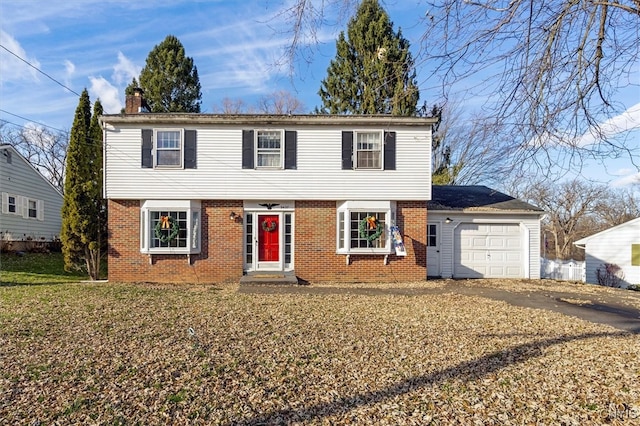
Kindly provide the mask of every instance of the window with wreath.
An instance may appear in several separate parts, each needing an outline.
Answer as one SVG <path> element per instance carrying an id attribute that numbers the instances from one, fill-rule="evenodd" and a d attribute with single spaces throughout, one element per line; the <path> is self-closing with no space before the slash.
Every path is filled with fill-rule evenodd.
<path id="1" fill-rule="evenodd" d="M 389 201 L 346 201 L 338 204 L 337 215 L 337 252 L 347 254 L 352 253 L 389 254 L 391 247 L 389 233 L 389 226 L 394 222 L 395 208 L 394 203 Z"/>
<path id="2" fill-rule="evenodd" d="M 201 218 L 200 203 L 196 201 L 177 200 L 173 201 L 159 200 L 147 200 L 141 206 L 141 251 L 147 253 L 200 253 L 200 222 Z"/>

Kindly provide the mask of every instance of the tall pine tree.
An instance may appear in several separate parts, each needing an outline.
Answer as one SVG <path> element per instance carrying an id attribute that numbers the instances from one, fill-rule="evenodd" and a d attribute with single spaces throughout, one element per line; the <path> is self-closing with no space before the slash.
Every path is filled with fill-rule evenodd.
<path id="1" fill-rule="evenodd" d="M 400 116 L 411 116 L 416 114 L 419 95 L 414 64 L 409 48 L 409 42 L 402 35 L 400 30 L 396 33 L 387 13 L 379 4 L 377 0 L 363 0 L 355 16 L 348 23 L 347 36 L 341 31 L 336 44 L 337 52 L 328 69 L 328 75 L 322 83 L 319 93 L 323 105 L 316 112 L 334 114 L 390 114 Z"/>
<path id="2" fill-rule="evenodd" d="M 67 151 L 64 199 L 63 198 L 61 239 L 65 266 L 66 270 L 86 270 L 90 278 L 94 280 L 99 278 L 101 252 L 106 224 L 106 212 L 102 195 L 102 133 L 99 129 L 98 115 L 102 113 L 102 105 L 96 101 L 93 120 L 91 114 L 91 107 L 88 93 L 86 89 L 81 94 L 70 135 Z"/>
<path id="3" fill-rule="evenodd" d="M 185 49 L 181 42 L 173 35 L 168 35 L 163 42 L 153 48 L 148 55 L 145 66 L 142 70 L 138 80 L 134 78 L 132 82 L 126 89 L 126 94 L 131 94 L 138 85 L 144 90 L 145 98 L 151 112 L 190 112 L 199 113 L 201 102 L 201 88 L 197 68 L 194 64 L 193 58 L 185 56 Z"/>

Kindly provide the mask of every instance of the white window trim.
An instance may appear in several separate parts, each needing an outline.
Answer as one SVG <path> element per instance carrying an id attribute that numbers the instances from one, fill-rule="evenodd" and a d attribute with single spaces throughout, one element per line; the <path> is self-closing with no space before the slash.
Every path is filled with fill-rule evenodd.
<path id="1" fill-rule="evenodd" d="M 2 213 L 5 214 L 22 216 L 22 204 L 21 197 L 17 195 L 12 193 L 2 192 Z M 14 202 L 15 212 L 9 211 L 9 197 L 14 197 Z"/>
<path id="2" fill-rule="evenodd" d="M 19 216 L 27 220 L 31 220 L 44 221 L 44 201 L 39 199 L 22 196 L 11 193 L 2 192 L 2 214 L 13 215 Z M 29 215 L 29 202 L 35 202 L 36 216 L 31 218 Z M 15 212 L 9 212 L 9 197 L 13 197 L 14 199 Z"/>
<path id="3" fill-rule="evenodd" d="M 385 142 L 383 130 L 355 130 L 353 137 L 353 146 L 352 150 L 353 154 L 353 166 L 354 170 L 384 170 L 384 142 Z M 358 167 L 358 134 L 368 134 L 371 133 L 378 133 L 380 138 L 380 165 L 378 168 L 364 167 Z"/>
<path id="4" fill-rule="evenodd" d="M 201 204 L 199 200 L 146 200 L 141 202 L 140 211 L 140 249 L 141 253 L 150 254 L 197 254 L 201 252 L 202 217 L 201 208 Z M 151 247 L 152 234 L 153 232 L 150 227 L 150 213 L 157 210 L 174 211 L 185 211 L 187 214 L 187 247 Z M 194 213 L 197 213 L 198 219 L 198 223 L 194 223 Z"/>
<path id="5" fill-rule="evenodd" d="M 349 254 L 390 254 L 392 251 L 392 246 L 390 234 L 390 227 L 395 224 L 396 217 L 396 205 L 395 201 L 345 201 L 336 203 L 336 253 L 348 255 Z M 386 214 L 385 232 L 386 236 L 386 242 L 385 247 L 379 248 L 351 248 L 350 227 L 350 212 L 378 212 Z M 343 238 L 345 242 L 345 247 L 340 248 L 340 223 L 339 221 L 340 213 L 344 213 L 344 223 Z"/>
<path id="6" fill-rule="evenodd" d="M 152 152 L 153 162 L 154 168 L 163 169 L 184 169 L 184 137 L 185 137 L 183 128 L 153 128 L 153 148 Z M 158 151 L 160 150 L 158 147 L 158 132 L 179 132 L 180 136 L 179 161 L 179 165 L 160 165 L 157 163 L 158 157 Z"/>
<path id="7" fill-rule="evenodd" d="M 284 129 L 276 129 L 263 128 L 259 129 L 254 129 L 254 163 L 256 169 L 267 170 L 280 170 L 284 169 L 284 161 L 285 133 Z M 279 152 L 280 156 L 280 166 L 260 166 L 258 161 L 259 155 L 258 140 L 258 136 L 259 132 L 280 132 L 280 148 Z"/>

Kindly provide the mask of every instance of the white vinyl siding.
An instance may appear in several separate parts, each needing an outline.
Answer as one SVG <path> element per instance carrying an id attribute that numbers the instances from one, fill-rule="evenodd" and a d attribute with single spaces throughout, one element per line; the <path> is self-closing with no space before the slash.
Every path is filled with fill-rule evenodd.
<path id="1" fill-rule="evenodd" d="M 198 129 L 198 169 L 170 170 L 140 168 L 140 126 L 127 126 L 114 131 L 107 130 L 105 182 L 106 197 L 114 199 L 161 199 L 169 197 L 184 199 L 225 199 L 358 200 L 384 199 L 401 200 L 428 200 L 431 192 L 430 155 L 431 144 L 430 127 L 418 128 L 392 128 L 396 133 L 396 170 L 342 170 L 342 132 L 345 126 L 286 128 L 297 131 L 297 166 L 295 170 L 284 169 L 266 175 L 262 169 L 242 169 L 242 126 L 210 128 L 202 124 Z"/>

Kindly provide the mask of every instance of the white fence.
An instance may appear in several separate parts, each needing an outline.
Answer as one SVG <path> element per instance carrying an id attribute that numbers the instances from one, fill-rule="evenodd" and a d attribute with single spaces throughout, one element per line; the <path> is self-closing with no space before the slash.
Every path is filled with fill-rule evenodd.
<path id="1" fill-rule="evenodd" d="M 541 278 L 548 278 L 560 280 L 577 281 L 586 282 L 586 270 L 584 261 L 578 261 L 570 260 L 566 261 L 541 258 Z"/>

